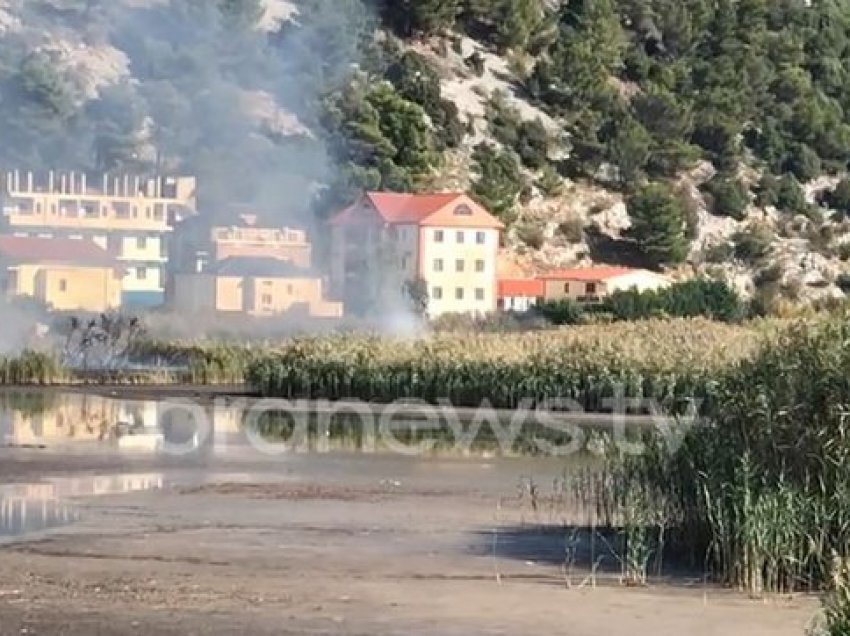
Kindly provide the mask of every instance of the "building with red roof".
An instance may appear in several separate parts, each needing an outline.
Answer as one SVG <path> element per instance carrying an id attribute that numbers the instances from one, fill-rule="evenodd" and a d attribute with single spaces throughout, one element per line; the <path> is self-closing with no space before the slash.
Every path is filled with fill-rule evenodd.
<path id="1" fill-rule="evenodd" d="M 500 279 L 497 284 L 498 309 L 505 311 L 525 312 L 540 303 L 545 297 L 545 282 L 539 279 Z"/>
<path id="2" fill-rule="evenodd" d="M 449 313 L 487 314 L 497 308 L 497 261 L 502 223 L 484 208 L 462 193 L 411 194 L 366 192 L 353 204 L 329 220 L 332 242 L 331 278 L 334 294 L 352 310 L 365 309 L 374 298 L 383 297 L 378 288 L 391 286 L 401 289 L 406 281 L 423 281 L 428 291 L 428 312 L 431 317 Z"/>
<path id="3" fill-rule="evenodd" d="M 605 297 L 615 292 L 633 289 L 640 291 L 657 290 L 668 286 L 672 283 L 668 278 L 660 274 L 646 270 L 612 266 L 596 266 L 583 268 L 551 270 L 538 277 L 544 283 L 544 298 L 549 301 L 567 298 L 581 302 L 598 302 Z"/>
<path id="4" fill-rule="evenodd" d="M 114 255 L 90 240 L 62 238 L 26 237 L 0 234 L 0 285 L 8 297 L 30 297 L 51 309 L 59 311 L 101 312 L 120 307 L 121 303 L 124 269 Z"/>

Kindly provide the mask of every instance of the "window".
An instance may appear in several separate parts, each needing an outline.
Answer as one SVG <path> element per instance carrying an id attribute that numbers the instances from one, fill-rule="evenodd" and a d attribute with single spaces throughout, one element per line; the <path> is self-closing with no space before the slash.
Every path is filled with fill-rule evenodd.
<path id="1" fill-rule="evenodd" d="M 460 204 L 454 208 L 454 215 L 461 216 L 472 216 L 472 209 L 468 205 L 464 204 Z"/>
<path id="2" fill-rule="evenodd" d="M 42 210 L 42 206 L 41 203 L 37 203 L 35 207 L 36 208 L 36 212 L 37 214 L 41 214 Z"/>
<path id="3" fill-rule="evenodd" d="M 269 294 L 263 294 L 261 299 L 264 306 L 270 306 L 272 303 L 272 296 Z"/>
<path id="4" fill-rule="evenodd" d="M 463 244 L 465 241 L 465 235 L 463 231 L 457 231 L 456 234 L 456 242 L 459 244 Z"/>
<path id="5" fill-rule="evenodd" d="M 484 245 L 486 242 L 486 236 L 485 232 L 481 231 L 477 231 L 479 232 L 476 232 L 476 243 L 480 245 Z"/>
<path id="6" fill-rule="evenodd" d="M 455 292 L 455 296 L 456 300 L 463 300 L 464 298 L 464 289 L 462 288 L 456 288 Z"/>
<path id="7" fill-rule="evenodd" d="M 59 282 L 59 291 L 62 292 L 66 292 L 67 290 L 67 280 L 63 279 L 62 278 Z"/>
<path id="8" fill-rule="evenodd" d="M 145 237 L 137 237 L 136 242 L 136 248 L 139 250 L 146 250 L 147 248 L 147 238 Z"/>
<path id="9" fill-rule="evenodd" d="M 586 284 L 586 294 L 591 296 L 596 295 L 597 291 L 597 284 L 594 282 L 590 282 Z"/>
<path id="10" fill-rule="evenodd" d="M 435 259 L 434 262 L 434 266 L 433 268 L 435 272 L 443 272 L 444 270 L 444 264 L 443 259 Z"/>
<path id="11" fill-rule="evenodd" d="M 442 230 L 435 230 L 434 233 L 434 241 L 438 243 L 440 243 L 444 242 L 444 231 Z"/>
<path id="12" fill-rule="evenodd" d="M 565 283 L 564 286 L 564 292 L 568 294 L 569 294 L 570 290 L 570 286 L 569 283 Z"/>
<path id="13" fill-rule="evenodd" d="M 475 293 L 475 297 L 477 301 L 484 301 L 485 297 L 485 290 L 482 288 L 476 288 Z"/>
<path id="14" fill-rule="evenodd" d="M 464 272 L 465 268 L 465 263 L 463 259 L 457 259 L 456 262 L 456 272 L 460 273 Z"/>
<path id="15" fill-rule="evenodd" d="M 147 268 L 143 266 L 136 268 L 136 278 L 139 280 L 146 280 L 147 278 Z"/>
<path id="16" fill-rule="evenodd" d="M 292 284 L 288 284 L 286 288 L 286 293 L 289 295 L 293 295 L 294 291 L 294 288 Z"/>
<path id="17" fill-rule="evenodd" d="M 477 273 L 483 273 L 485 270 L 485 261 L 480 259 L 478 259 L 475 263 L 475 269 Z"/>
<path id="18" fill-rule="evenodd" d="M 442 289 L 441 287 L 435 287 L 432 289 L 432 293 L 431 295 L 434 300 L 441 300 L 443 296 Z"/>

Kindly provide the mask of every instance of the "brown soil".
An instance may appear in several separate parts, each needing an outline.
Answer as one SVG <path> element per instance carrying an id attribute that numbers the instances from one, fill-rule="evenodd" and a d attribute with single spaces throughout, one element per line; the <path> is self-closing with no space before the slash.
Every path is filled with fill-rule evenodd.
<path id="1" fill-rule="evenodd" d="M 180 468 L 151 461 L 125 464 L 124 470 L 162 470 L 170 480 L 164 490 L 81 499 L 82 522 L 0 546 L 0 634 L 63 634 L 68 635 L 381 634 L 555 634 L 573 636 L 700 636 L 745 634 L 749 636 L 801 636 L 818 604 L 809 597 L 753 600 L 688 579 L 658 582 L 647 588 L 624 589 L 611 574 L 592 581 L 584 570 L 564 577 L 562 533 L 551 530 L 558 522 L 558 511 L 532 507 L 516 495 L 516 479 L 533 474 L 541 485 L 557 473 L 555 466 L 536 463 L 418 460 L 412 458 L 311 456 L 244 462 L 208 459 Z M 80 475 L 103 472 L 123 462 L 117 458 L 75 457 L 0 450 L 0 475 L 30 475 L 49 466 L 50 474 Z"/>

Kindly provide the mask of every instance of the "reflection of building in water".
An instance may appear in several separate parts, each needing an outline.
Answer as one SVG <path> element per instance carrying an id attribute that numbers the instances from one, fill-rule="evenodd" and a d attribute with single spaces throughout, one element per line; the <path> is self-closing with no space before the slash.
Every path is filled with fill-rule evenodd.
<path id="1" fill-rule="evenodd" d="M 43 403 L 40 408 L 22 407 L 13 403 L 5 405 L 0 414 L 0 443 L 13 444 L 25 444 L 51 440 L 105 440 L 113 436 L 115 426 L 120 423 L 142 427 L 155 427 L 157 422 L 156 402 L 124 402 L 98 396 L 79 394 L 60 394 Z"/>
<path id="2" fill-rule="evenodd" d="M 196 406 L 189 402 L 151 401 L 120 400 L 93 395 L 71 393 L 30 396 L 24 398 L 5 396 L 0 404 L 0 444 L 22 445 L 54 441 L 104 441 L 116 438 L 116 425 L 129 428 L 161 431 L 174 434 L 178 440 L 193 436 L 197 428 L 199 435 L 218 433 L 239 433 L 245 408 L 240 402 L 218 403 L 214 406 Z M 196 428 L 195 415 L 202 413 L 206 423 Z M 210 425 L 209 431 L 204 431 L 205 425 Z"/>
<path id="3" fill-rule="evenodd" d="M 135 474 L 58 479 L 50 483 L 12 485 L 0 487 L 0 536 L 13 536 L 60 526 L 79 520 L 79 514 L 73 507 L 63 500 L 70 497 L 89 496 L 126 493 L 157 489 L 163 487 L 163 475 L 155 474 Z"/>
<path id="4" fill-rule="evenodd" d="M 0 498 L 0 537 L 7 536 L 14 536 L 60 526 L 74 522 L 79 518 L 79 514 L 69 506 L 57 500 L 32 500 L 24 498 L 10 499 Z"/>

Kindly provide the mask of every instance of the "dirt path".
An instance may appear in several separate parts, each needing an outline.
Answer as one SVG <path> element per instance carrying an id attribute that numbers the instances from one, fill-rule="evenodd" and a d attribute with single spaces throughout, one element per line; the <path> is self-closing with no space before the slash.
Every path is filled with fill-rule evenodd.
<path id="1" fill-rule="evenodd" d="M 571 636 L 708 635 L 801 636 L 816 606 L 812 599 L 751 601 L 736 594 L 702 586 L 625 589 L 606 579 L 579 589 L 580 575 L 568 590 L 559 561 L 564 539 L 557 533 L 540 531 L 552 515 L 515 498 L 517 477 L 532 474 L 543 484 L 554 475 L 555 465 L 508 462 L 417 461 L 406 457 L 294 457 L 276 462 L 210 461 L 180 467 L 140 461 L 122 468 L 162 471 L 166 478 L 163 490 L 82 498 L 80 523 L 0 546 L 0 634 L 63 634 L 67 635 L 176 634 L 558 634 Z M 0 476 L 33 472 L 51 463 L 54 473 L 79 476 L 113 470 L 124 460 L 0 453 Z"/>

